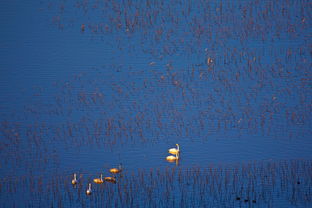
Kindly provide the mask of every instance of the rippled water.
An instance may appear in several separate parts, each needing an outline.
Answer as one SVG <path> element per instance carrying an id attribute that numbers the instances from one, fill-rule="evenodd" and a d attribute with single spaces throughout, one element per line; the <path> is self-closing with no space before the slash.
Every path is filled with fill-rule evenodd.
<path id="1" fill-rule="evenodd" d="M 1 202 L 6 207 L 26 205 L 32 207 L 55 206 L 75 207 L 101 206 L 108 193 L 115 196 L 104 206 L 175 206 L 235 207 L 240 206 L 309 206 L 311 202 L 309 195 L 311 184 L 310 170 L 312 153 L 311 114 L 311 3 L 307 1 L 169 1 L 44 1 L 38 2 L 3 1 L 0 11 L 1 31 L 0 50 L 1 56 L 0 69 L 0 127 Z M 238 188 L 233 188 L 231 193 L 219 187 L 217 195 L 212 193 L 213 188 L 207 183 L 202 187 L 191 180 L 180 184 L 193 184 L 193 194 L 183 197 L 185 187 L 171 197 L 170 205 L 166 203 L 166 191 L 173 191 L 179 184 L 177 178 L 163 181 L 163 187 L 174 183 L 171 189 L 156 194 L 155 190 L 150 190 L 152 195 L 160 201 L 147 204 L 147 186 L 142 185 L 136 188 L 142 192 L 142 198 L 134 196 L 124 183 L 142 183 L 138 170 L 150 181 L 149 174 L 158 168 L 164 178 L 178 170 L 188 180 L 187 169 L 192 176 L 199 169 L 203 178 L 211 177 L 211 172 L 204 170 L 215 165 L 215 177 L 226 168 L 233 176 L 226 178 L 238 187 L 245 187 L 245 182 L 233 180 L 234 176 L 245 177 L 243 172 L 235 173 L 233 166 L 242 168 L 251 164 L 255 167 L 250 172 L 254 186 L 264 177 L 263 172 L 268 172 L 265 177 L 275 178 L 283 186 L 287 174 L 296 174 L 299 178 L 289 183 L 292 188 L 278 189 L 275 185 L 263 187 L 271 197 L 262 197 L 263 191 L 253 190 L 253 196 L 258 202 L 236 200 Z M 102 173 L 108 173 L 108 168 L 115 167 L 120 163 L 125 167 L 124 179 L 108 192 L 102 187 L 96 187 L 90 202 L 84 192 L 88 181 Z M 169 163 L 165 160 L 168 149 L 174 147 L 177 142 L 181 148 L 179 164 Z M 83 178 L 78 196 L 69 182 L 74 172 Z M 19 202 L 12 202 L 12 196 L 26 191 L 35 193 L 23 196 Z M 118 190 L 138 199 L 130 203 L 123 196 L 116 197 Z M 278 174 L 268 170 L 267 164 L 275 166 Z M 198 192 L 209 196 L 204 200 L 198 197 Z M 216 184 L 223 184 L 222 180 L 216 179 Z M 289 169 L 283 167 L 289 165 Z"/>

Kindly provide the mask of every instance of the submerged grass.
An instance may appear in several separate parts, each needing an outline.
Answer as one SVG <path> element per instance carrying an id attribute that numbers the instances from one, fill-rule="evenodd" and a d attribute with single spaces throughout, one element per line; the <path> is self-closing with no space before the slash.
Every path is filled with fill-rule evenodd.
<path id="1" fill-rule="evenodd" d="M 16 206 L 35 207 L 146 207 L 226 207 L 249 206 L 264 206 L 268 207 L 285 206 L 311 206 L 312 202 L 311 188 L 312 184 L 312 161 L 308 160 L 276 161 L 250 163 L 227 166 L 209 166 L 205 168 L 196 167 L 188 168 L 142 169 L 134 172 L 125 172 L 118 180 L 116 184 L 109 183 L 93 184 L 91 197 L 86 195 L 87 184 L 92 181 L 93 175 L 87 174 L 79 174 L 79 184 L 72 186 L 71 181 L 72 175 L 35 176 L 14 178 L 6 178 L 1 181 L 0 188 L 2 207 L 12 207 Z M 14 200 L 17 196 L 19 200 Z"/>

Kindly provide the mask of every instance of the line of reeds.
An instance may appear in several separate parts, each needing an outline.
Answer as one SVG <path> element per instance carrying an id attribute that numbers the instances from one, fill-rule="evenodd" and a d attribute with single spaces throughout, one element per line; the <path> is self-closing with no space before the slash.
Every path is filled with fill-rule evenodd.
<path id="1" fill-rule="evenodd" d="M 273 207 L 280 206 L 311 206 L 312 202 L 311 188 L 312 184 L 312 162 L 308 160 L 275 161 L 256 162 L 224 166 L 218 165 L 214 166 L 185 168 L 143 169 L 137 171 L 124 173 L 123 177 L 119 178 L 117 184 L 108 183 L 94 184 L 91 196 L 86 196 L 85 192 L 87 183 L 92 181 L 92 174 L 80 174 L 78 184 L 73 186 L 71 182 L 72 175 L 25 176 L 16 178 L 4 178 L 0 180 L 0 200 L 3 207 L 8 207 L 24 205 L 28 207 L 83 207 L 87 206 L 98 207 L 200 207 L 220 207 L 257 206 Z"/>

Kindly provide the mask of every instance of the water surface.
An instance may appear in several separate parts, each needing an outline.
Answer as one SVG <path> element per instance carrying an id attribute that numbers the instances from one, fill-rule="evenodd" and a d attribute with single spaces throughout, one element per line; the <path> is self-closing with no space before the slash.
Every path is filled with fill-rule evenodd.
<path id="1" fill-rule="evenodd" d="M 108 196 L 114 195 L 106 206 L 178 207 L 183 206 L 229 207 L 242 206 L 308 206 L 312 203 L 309 197 L 311 158 L 311 4 L 307 1 L 171 1 L 79 1 L 71 0 L 31 2 L 7 1 L 2 2 L 0 20 L 2 26 L 0 44 L 0 96 L 1 134 L 0 138 L 1 192 L 1 202 L 4 207 L 21 206 L 39 207 L 46 206 L 85 207 L 90 205 L 99 207 Z M 118 189 L 108 185 L 97 187 L 90 199 L 84 194 L 88 181 L 102 173 L 108 174 L 108 168 L 117 167 L 120 162 L 124 165 L 124 180 L 117 184 Z M 142 192 L 142 198 L 136 197 L 126 184 L 141 184 L 140 170 L 148 182 L 154 180 L 147 175 L 157 170 L 164 179 L 163 186 L 174 184 L 169 191 L 160 185 L 147 196 L 148 185 L 136 187 Z M 208 167 L 215 167 L 214 177 L 223 178 L 223 169 L 229 171 L 227 180 L 234 184 L 229 192 L 222 179 L 215 179 L 219 187 L 216 195 L 210 182 L 199 185 L 187 176 L 201 171 L 202 178 L 212 177 Z M 168 163 L 165 159 L 168 149 L 174 147 L 176 143 L 180 143 L 181 151 L 179 163 Z M 282 188 L 268 185 L 261 190 L 251 188 L 246 181 L 250 180 L 253 186 L 264 183 L 264 177 L 274 178 Z M 243 172 L 235 172 L 235 167 L 242 169 L 249 167 L 253 179 L 246 178 L 239 182 L 235 177 L 245 177 Z M 78 189 L 72 188 L 70 182 L 73 173 L 78 173 L 82 180 Z M 10 200 L 14 194 L 20 196 L 24 192 L 33 192 L 33 195 L 26 195 L 18 202 Z M 122 196 L 116 197 L 118 190 L 137 198 L 134 202 Z M 185 184 L 193 184 L 193 192 L 185 197 Z M 185 180 L 179 183 L 175 170 L 180 171 Z M 292 181 L 287 181 L 288 174 L 299 176 Z M 151 196 L 159 201 L 145 204 Z M 169 196 L 175 189 L 179 190 L 176 194 Z M 173 175 L 171 180 L 167 180 L 168 174 Z M 289 183 L 289 188 L 283 188 L 285 183 Z M 263 197 L 263 189 L 268 190 Z M 170 205 L 164 202 L 169 198 Z M 236 201 L 239 194 L 242 199 Z"/>

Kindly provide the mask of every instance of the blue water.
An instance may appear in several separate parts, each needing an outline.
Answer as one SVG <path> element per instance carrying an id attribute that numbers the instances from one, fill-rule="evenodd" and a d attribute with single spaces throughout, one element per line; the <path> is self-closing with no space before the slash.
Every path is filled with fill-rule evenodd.
<path id="1" fill-rule="evenodd" d="M 140 169 L 176 167 L 165 161 L 167 150 L 179 142 L 181 149 L 180 168 L 189 168 L 194 166 L 205 167 L 211 164 L 230 165 L 240 163 L 301 159 L 312 160 L 311 111 L 311 9 L 310 1 L 215 1 L 211 2 L 191 1 L 153 1 L 149 3 L 136 1 L 56 1 L 24 2 L 14 1 L 2 1 L 0 20 L 1 25 L 0 40 L 0 78 L 1 166 L 0 173 L 3 178 L 24 175 L 34 177 L 56 173 L 67 176 L 77 171 L 92 176 L 122 163 L 129 172 Z"/>

